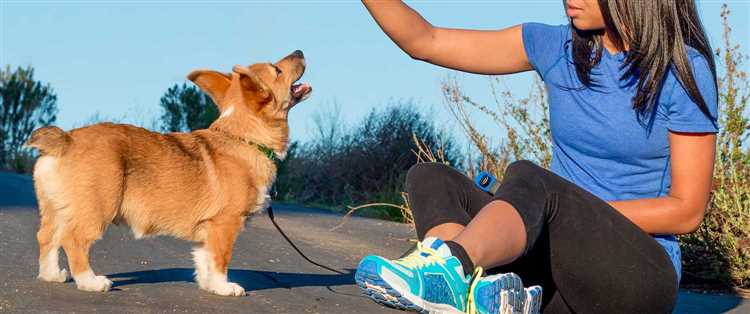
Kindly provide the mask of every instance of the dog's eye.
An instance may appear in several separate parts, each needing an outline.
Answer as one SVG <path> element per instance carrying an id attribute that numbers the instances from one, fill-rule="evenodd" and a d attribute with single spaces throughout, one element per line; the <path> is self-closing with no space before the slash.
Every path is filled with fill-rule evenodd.
<path id="1" fill-rule="evenodd" d="M 282 70 L 278 67 L 277 66 L 273 66 L 276 72 L 277 76 L 281 75 L 282 74 Z"/>

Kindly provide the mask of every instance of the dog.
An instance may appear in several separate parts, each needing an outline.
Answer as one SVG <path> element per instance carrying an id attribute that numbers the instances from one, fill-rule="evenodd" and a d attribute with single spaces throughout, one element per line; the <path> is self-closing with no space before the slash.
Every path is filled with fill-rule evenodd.
<path id="1" fill-rule="evenodd" d="M 220 116 L 209 128 L 186 133 L 161 134 L 126 124 L 100 123 L 66 132 L 55 126 L 42 127 L 34 131 L 26 145 L 39 150 L 40 156 L 34 166 L 33 176 L 41 219 L 37 238 L 39 246 L 39 279 L 50 282 L 63 282 L 67 280 L 67 272 L 59 267 L 58 256 L 61 245 L 67 255 L 71 274 L 79 290 L 107 292 L 113 283 L 104 276 L 97 276 L 89 265 L 89 250 L 110 224 L 127 224 L 137 238 L 158 235 L 167 235 L 197 243 L 193 252 L 196 282 L 203 289 L 222 296 L 241 296 L 245 294 L 243 287 L 226 279 L 234 241 L 243 228 L 246 217 L 263 209 L 268 199 L 268 191 L 276 176 L 276 159 L 284 159 L 289 141 L 288 112 L 295 105 L 308 98 L 312 90 L 311 85 L 295 83 L 303 76 L 306 65 L 303 53 L 298 50 L 275 63 L 260 63 L 247 66 L 234 66 L 230 74 L 209 70 L 195 70 L 187 76 L 218 105 Z"/>

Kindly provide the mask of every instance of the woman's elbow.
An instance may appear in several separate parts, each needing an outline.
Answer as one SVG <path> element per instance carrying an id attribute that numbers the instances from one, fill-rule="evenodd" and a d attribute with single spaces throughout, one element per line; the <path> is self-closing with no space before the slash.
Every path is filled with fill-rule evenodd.
<path id="1" fill-rule="evenodd" d="M 424 32 L 420 35 L 415 37 L 410 40 L 399 45 L 402 50 L 410 57 L 415 60 L 424 61 L 429 62 L 432 57 L 435 45 L 436 40 L 435 29 L 431 29 L 428 31 Z"/>
<path id="2" fill-rule="evenodd" d="M 682 223 L 680 223 L 678 227 L 677 234 L 687 234 L 695 232 L 699 227 L 703 220 L 706 210 L 706 206 L 701 207 L 696 207 L 689 210 L 687 216 L 682 219 Z"/>
<path id="3" fill-rule="evenodd" d="M 403 48 L 403 50 L 411 59 L 419 61 L 427 61 L 427 59 L 426 54 L 418 49 L 407 48 Z"/>
<path id="4" fill-rule="evenodd" d="M 421 43 L 415 43 L 403 46 L 402 49 L 408 56 L 414 60 L 423 61 L 429 62 L 431 53 L 430 52 L 430 48 L 427 44 Z"/>

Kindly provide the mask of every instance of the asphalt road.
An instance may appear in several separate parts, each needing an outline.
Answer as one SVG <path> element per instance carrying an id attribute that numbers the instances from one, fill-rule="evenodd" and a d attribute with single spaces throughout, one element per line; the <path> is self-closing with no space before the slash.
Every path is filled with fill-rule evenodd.
<path id="1" fill-rule="evenodd" d="M 230 280 L 241 284 L 249 294 L 245 297 L 219 297 L 200 290 L 192 280 L 191 243 L 166 237 L 135 240 L 127 228 L 112 226 L 91 251 L 92 266 L 97 274 L 105 274 L 114 282 L 112 291 L 105 293 L 79 292 L 72 281 L 63 284 L 42 282 L 35 279 L 37 272 L 37 249 L 35 234 L 39 220 L 31 180 L 28 176 L 0 172 L 0 312 L 17 313 L 37 312 L 82 313 L 94 312 L 121 313 L 394 313 L 401 312 L 382 307 L 361 296 L 354 282 L 352 272 L 363 255 L 372 254 L 397 257 L 410 247 L 413 233 L 408 226 L 366 218 L 353 218 L 336 231 L 330 229 L 341 222 L 341 216 L 317 210 L 290 206 L 276 205 L 277 220 L 302 250 L 313 259 L 345 272 L 343 276 L 308 264 L 279 235 L 265 215 L 253 217 L 237 241 L 229 273 Z M 750 301 L 727 295 L 708 295 L 682 292 L 675 313 L 750 313 Z M 63 253 L 60 265 L 67 265 Z"/>

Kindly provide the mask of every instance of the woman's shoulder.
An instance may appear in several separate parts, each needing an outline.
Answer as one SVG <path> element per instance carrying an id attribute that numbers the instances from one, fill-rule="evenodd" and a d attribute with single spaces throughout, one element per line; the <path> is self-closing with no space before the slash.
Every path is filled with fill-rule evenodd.
<path id="1" fill-rule="evenodd" d="M 706 56 L 696 49 L 690 46 L 686 46 L 686 53 L 692 67 L 694 71 L 712 71 L 709 61 Z"/>
<path id="2" fill-rule="evenodd" d="M 532 66 L 544 79 L 546 74 L 557 62 L 561 58 L 565 55 L 567 44 L 572 38 L 570 25 L 554 25 L 532 22 L 522 24 L 522 34 L 523 42 L 529 62 Z"/>
<path id="3" fill-rule="evenodd" d="M 690 71 L 699 88 L 703 90 L 707 89 L 715 89 L 715 75 L 712 63 L 708 58 L 712 56 L 706 56 L 696 49 L 690 46 L 686 46 L 686 54 L 688 63 L 690 67 Z M 677 76 L 677 72 L 674 63 L 673 63 L 666 74 L 665 82 L 664 86 L 671 86 L 677 89 L 684 88 Z"/>
<path id="4" fill-rule="evenodd" d="M 571 38 L 572 27 L 568 24 L 562 24 L 556 25 L 537 22 L 529 22 L 521 24 L 523 31 L 526 35 L 542 37 L 545 38 L 556 37 L 560 39 L 567 39 Z"/>
<path id="5" fill-rule="evenodd" d="M 688 132 L 716 132 L 718 128 L 718 104 L 716 79 L 710 56 L 706 56 L 696 49 L 686 46 L 686 56 L 695 85 L 709 115 L 707 116 L 696 102 L 678 76 L 674 65 L 671 66 L 665 79 L 662 92 L 665 97 L 660 100 L 665 104 L 669 119 L 668 128 L 673 131 Z"/>

